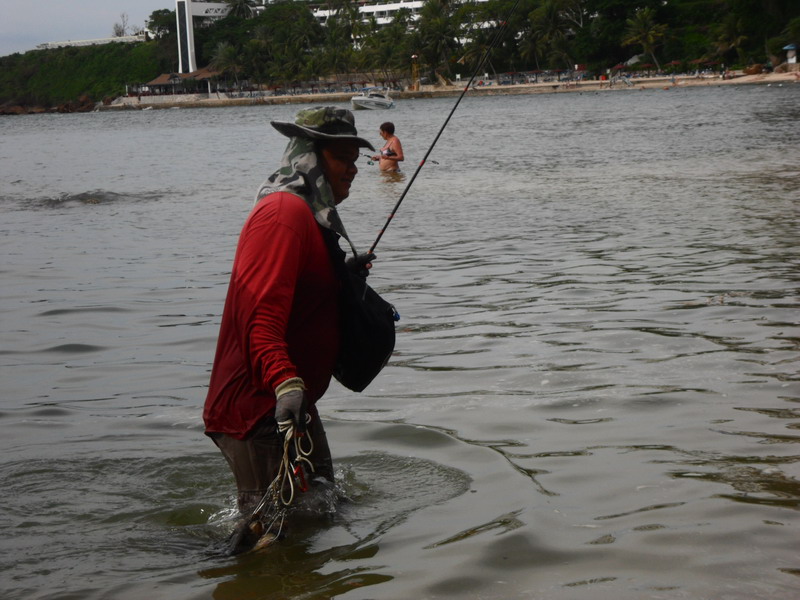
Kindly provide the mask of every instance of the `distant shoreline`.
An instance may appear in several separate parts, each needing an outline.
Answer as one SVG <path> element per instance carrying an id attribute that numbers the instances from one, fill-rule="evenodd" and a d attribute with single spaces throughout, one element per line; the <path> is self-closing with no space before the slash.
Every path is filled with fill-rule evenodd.
<path id="1" fill-rule="evenodd" d="M 34 106 L 5 105 L 0 108 L 0 115 L 18 115 L 60 112 L 64 113 L 79 112 L 141 110 L 181 108 L 209 108 L 239 106 L 300 104 L 348 104 L 355 92 L 337 92 L 331 93 L 232 97 L 224 93 L 147 96 L 121 96 L 108 103 L 94 103 L 87 97 L 53 108 Z M 795 69 L 791 72 L 750 75 L 739 75 L 723 79 L 720 75 L 638 77 L 630 78 L 627 83 L 620 79 L 612 85 L 609 81 L 591 80 L 576 82 L 551 82 L 474 86 L 468 93 L 472 96 L 495 96 L 567 93 L 592 93 L 654 89 L 665 90 L 704 86 L 749 85 L 777 85 L 800 84 L 800 70 Z M 418 91 L 407 90 L 391 92 L 393 98 L 400 101 L 426 98 L 455 97 L 461 94 L 464 88 L 460 84 L 448 86 L 424 86 Z"/>
<path id="2" fill-rule="evenodd" d="M 579 93 L 652 89 L 677 89 L 686 87 L 740 85 L 779 85 L 800 83 L 800 72 L 789 72 L 739 76 L 725 79 L 718 76 L 668 76 L 630 79 L 628 84 L 618 81 L 612 85 L 607 81 L 557 82 L 478 86 L 472 88 L 468 93 L 473 96 L 518 95 L 550 93 Z M 216 107 L 263 105 L 347 103 L 355 93 L 325 93 L 247 97 L 228 97 L 223 94 L 209 97 L 205 94 L 191 95 L 124 97 L 118 98 L 110 104 L 98 106 L 99 111 Z M 451 86 L 425 86 L 419 91 L 393 91 L 390 96 L 398 100 L 446 97 L 454 97 L 461 94 L 463 87 L 455 85 Z"/>

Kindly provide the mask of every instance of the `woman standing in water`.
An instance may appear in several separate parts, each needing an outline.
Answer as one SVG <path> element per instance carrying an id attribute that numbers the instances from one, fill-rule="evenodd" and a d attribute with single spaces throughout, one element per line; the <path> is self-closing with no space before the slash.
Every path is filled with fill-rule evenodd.
<path id="1" fill-rule="evenodd" d="M 379 160 L 379 166 L 381 171 L 400 171 L 399 162 L 404 160 L 402 145 L 398 137 L 394 135 L 395 127 L 392 122 L 385 122 L 380 127 L 380 135 L 385 141 L 385 145 L 380 149 L 380 154 L 372 157 L 373 160 Z"/>

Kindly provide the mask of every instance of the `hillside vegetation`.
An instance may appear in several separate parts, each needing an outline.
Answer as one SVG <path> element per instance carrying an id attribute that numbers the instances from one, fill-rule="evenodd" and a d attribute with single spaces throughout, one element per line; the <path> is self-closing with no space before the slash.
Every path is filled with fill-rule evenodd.
<path id="1" fill-rule="evenodd" d="M 137 44 L 112 43 L 99 46 L 71 47 L 47 50 L 37 50 L 21 54 L 15 54 L 0 58 L 0 104 L 11 103 L 25 105 L 53 106 L 74 101 L 85 95 L 95 101 L 123 94 L 126 84 L 151 80 L 161 72 L 172 68 L 173 56 L 167 57 L 156 42 Z"/>

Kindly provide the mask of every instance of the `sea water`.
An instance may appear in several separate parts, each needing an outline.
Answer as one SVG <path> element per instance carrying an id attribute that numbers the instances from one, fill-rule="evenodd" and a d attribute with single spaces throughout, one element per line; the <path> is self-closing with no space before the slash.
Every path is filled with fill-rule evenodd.
<path id="1" fill-rule="evenodd" d="M 234 521 L 234 484 L 222 457 L 203 433 L 201 413 L 236 241 L 259 185 L 277 166 L 286 141 L 268 123 L 290 119 L 302 105 L 9 117 L 0 120 L 0 241 L 3 256 L 0 313 L 0 528 L 0 590 L 4 599 L 486 599 L 797 598 L 800 593 L 800 385 L 798 381 L 800 284 L 800 84 L 464 98 L 381 241 L 370 281 L 401 313 L 394 359 L 363 394 L 353 394 L 334 382 L 320 405 L 336 462 L 339 499 L 263 553 L 226 558 L 218 551 Z M 398 101 L 396 110 L 357 112 L 358 131 L 378 145 L 380 123 L 393 120 L 406 153 L 402 177 L 383 177 L 366 157 L 341 215 L 356 245 L 369 248 L 454 103 L 453 98 Z"/>

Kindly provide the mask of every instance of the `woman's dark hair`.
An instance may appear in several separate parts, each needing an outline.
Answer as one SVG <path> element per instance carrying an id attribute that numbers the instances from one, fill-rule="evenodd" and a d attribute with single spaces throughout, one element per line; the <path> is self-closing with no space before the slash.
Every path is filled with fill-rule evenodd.
<path id="1" fill-rule="evenodd" d="M 384 123 L 380 125 L 380 130 L 384 131 L 391 135 L 394 135 L 395 129 L 395 125 L 391 122 L 384 122 Z"/>

